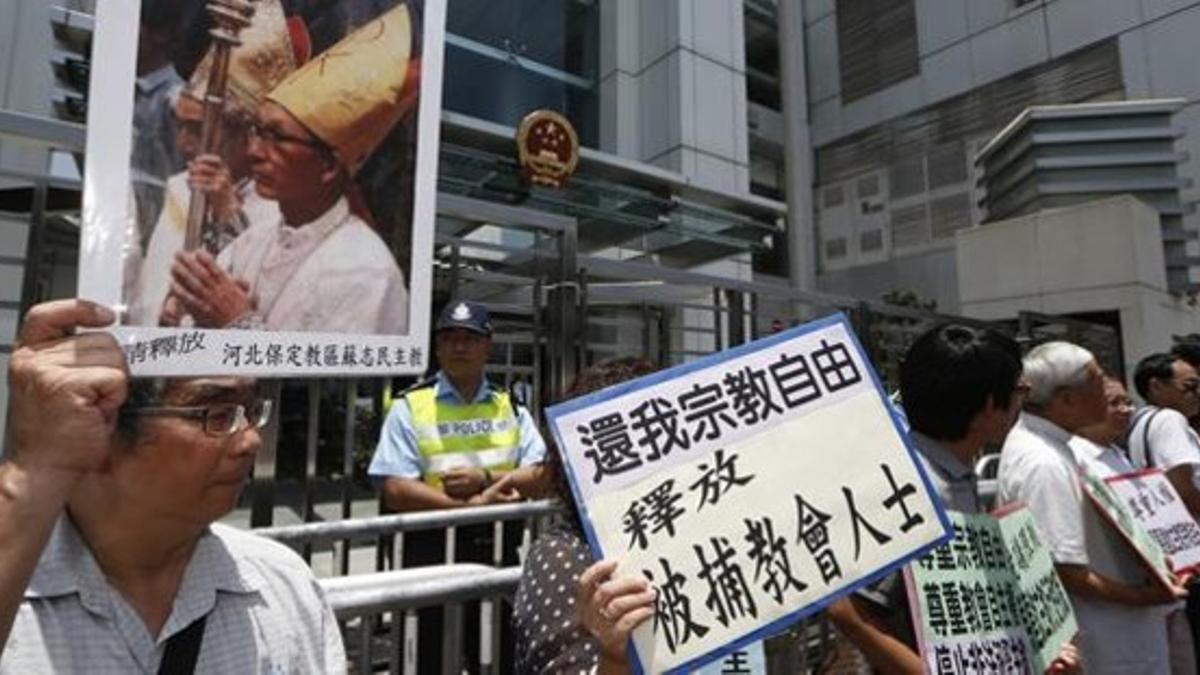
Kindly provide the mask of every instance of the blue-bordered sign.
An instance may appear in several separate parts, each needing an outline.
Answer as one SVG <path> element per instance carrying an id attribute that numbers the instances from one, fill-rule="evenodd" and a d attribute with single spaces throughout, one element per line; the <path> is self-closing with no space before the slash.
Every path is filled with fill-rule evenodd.
<path id="1" fill-rule="evenodd" d="M 657 617 L 635 631 L 631 649 L 642 672 L 688 671 L 771 634 L 874 579 L 890 573 L 948 536 L 949 524 L 863 350 L 843 315 L 837 315 L 551 407 L 547 412 L 594 555 L 619 560 L 618 575 L 647 575 L 658 591 Z"/>

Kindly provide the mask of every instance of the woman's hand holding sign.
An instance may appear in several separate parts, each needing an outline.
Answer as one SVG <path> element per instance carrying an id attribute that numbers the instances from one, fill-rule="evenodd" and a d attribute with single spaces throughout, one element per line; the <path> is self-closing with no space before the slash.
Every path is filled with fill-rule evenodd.
<path id="1" fill-rule="evenodd" d="M 598 672 L 602 675 L 630 672 L 625 650 L 632 631 L 654 615 L 657 595 L 647 579 L 640 577 L 614 578 L 617 565 L 616 560 L 605 560 L 594 564 L 584 571 L 578 582 L 577 599 L 581 622 L 600 644 L 601 652 Z"/>

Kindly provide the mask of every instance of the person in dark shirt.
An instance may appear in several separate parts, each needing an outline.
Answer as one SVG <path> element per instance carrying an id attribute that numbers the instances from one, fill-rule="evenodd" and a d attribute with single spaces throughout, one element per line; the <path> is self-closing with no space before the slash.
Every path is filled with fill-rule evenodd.
<path id="1" fill-rule="evenodd" d="M 999 447 L 1015 423 L 1027 388 L 1021 379 L 1022 363 L 1019 347 L 1011 338 L 992 330 L 947 323 L 920 335 L 906 354 L 900 368 L 900 395 L 918 458 L 946 509 L 969 513 L 982 512 L 973 466 L 986 447 Z M 831 603 L 827 614 L 839 631 L 859 649 L 877 673 L 925 673 L 917 648 L 908 599 L 900 571 L 852 596 Z M 1071 672 L 1078 667 L 1077 651 L 1071 646 L 1052 664 L 1050 672 Z"/>
<path id="2" fill-rule="evenodd" d="M 631 632 L 654 614 L 655 593 L 646 579 L 641 577 L 615 578 L 616 561 L 595 561 L 584 539 L 580 517 L 567 482 L 559 451 L 547 453 L 546 469 L 558 500 L 564 504 L 566 514 L 542 533 L 529 549 L 514 602 L 513 624 L 516 641 L 516 672 L 525 673 L 595 672 L 599 675 L 616 675 L 630 672 L 626 649 Z M 577 397 L 655 371 L 657 367 L 642 358 L 617 358 L 598 363 L 583 371 L 568 390 L 565 399 Z"/>

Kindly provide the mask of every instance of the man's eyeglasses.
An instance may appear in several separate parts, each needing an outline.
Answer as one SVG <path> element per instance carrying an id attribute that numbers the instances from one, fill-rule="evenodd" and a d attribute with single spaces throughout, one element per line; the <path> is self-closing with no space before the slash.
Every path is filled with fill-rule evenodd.
<path id="1" fill-rule="evenodd" d="M 318 150 L 325 150 L 325 145 L 318 140 L 309 138 L 304 138 L 283 133 L 277 129 L 269 126 L 263 126 L 256 123 L 249 126 L 250 137 L 255 138 L 266 144 L 276 147 L 283 143 L 293 143 L 309 147 Z"/>
<path id="2" fill-rule="evenodd" d="M 220 437 L 232 436 L 250 425 L 260 429 L 266 426 L 270 419 L 272 408 L 272 400 L 259 399 L 246 405 L 237 403 L 214 404 L 206 406 L 183 407 L 161 406 L 134 408 L 121 412 L 130 416 L 158 416 L 177 417 L 202 420 L 204 431 L 211 436 Z"/>

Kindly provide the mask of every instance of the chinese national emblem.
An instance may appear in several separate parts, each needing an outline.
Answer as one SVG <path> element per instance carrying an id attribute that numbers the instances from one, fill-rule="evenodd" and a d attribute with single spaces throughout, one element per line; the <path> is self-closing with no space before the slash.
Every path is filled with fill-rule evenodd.
<path id="1" fill-rule="evenodd" d="M 522 121 L 518 130 L 517 139 L 519 158 L 525 178 L 537 184 L 559 188 L 573 172 L 579 160 L 579 143 L 577 133 L 569 121 L 559 113 L 546 110 L 540 110 L 528 114 Z"/>

